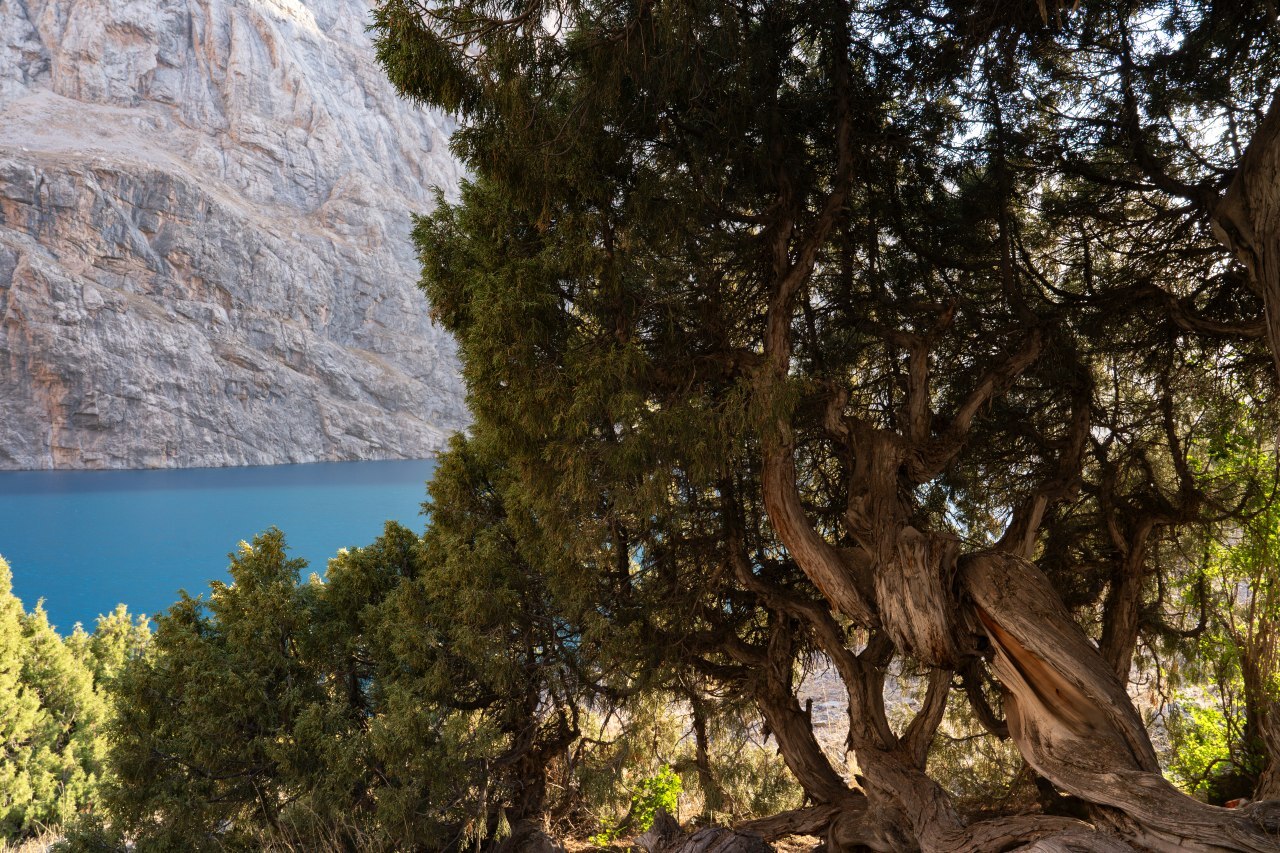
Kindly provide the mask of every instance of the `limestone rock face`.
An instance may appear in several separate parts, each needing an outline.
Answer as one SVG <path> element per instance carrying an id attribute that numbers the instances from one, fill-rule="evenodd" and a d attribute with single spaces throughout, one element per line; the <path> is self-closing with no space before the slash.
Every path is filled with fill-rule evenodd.
<path id="1" fill-rule="evenodd" d="M 371 3 L 362 0 L 0 0 L 0 468 L 96 468 L 212 466 L 351 459 L 426 457 L 467 421 L 453 342 L 429 320 L 409 235 L 411 213 L 430 210 L 433 186 L 456 188 L 460 168 L 447 152 L 448 120 L 398 99 L 375 62 L 366 27 Z"/>

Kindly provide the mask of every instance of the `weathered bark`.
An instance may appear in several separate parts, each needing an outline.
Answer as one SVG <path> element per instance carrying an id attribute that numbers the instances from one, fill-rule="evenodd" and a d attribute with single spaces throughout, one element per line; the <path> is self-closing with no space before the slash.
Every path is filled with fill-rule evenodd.
<path id="1" fill-rule="evenodd" d="M 1267 727 L 1261 735 L 1267 753 L 1266 762 L 1254 791 L 1254 799 L 1259 800 L 1280 800 L 1280 731 L 1276 731 L 1280 722 L 1275 716 L 1280 715 L 1280 709 L 1273 705 Z"/>
<path id="2" fill-rule="evenodd" d="M 755 834 L 722 827 L 709 827 L 700 830 L 689 836 L 679 839 L 663 848 L 661 853 L 773 853 L 773 848 L 759 836 Z"/>
<path id="3" fill-rule="evenodd" d="M 686 835 L 678 823 L 665 810 L 659 809 L 649 830 L 635 839 L 635 846 L 649 853 L 772 853 L 773 849 L 767 842 L 766 838 L 746 825 L 732 828 L 722 827 L 708 827 Z"/>
<path id="4" fill-rule="evenodd" d="M 1131 769 L 1158 772 L 1158 763 L 1146 731 L 1121 682 L 1068 613 L 1048 580 L 1031 562 L 993 551 L 970 556 L 962 562 L 963 582 L 997 653 L 994 668 L 1010 698 L 1027 712 L 1022 715 L 1008 715 L 1012 735 L 1019 740 L 1013 726 L 1027 716 L 1037 725 L 1054 726 L 1043 733 L 1065 740 L 1083 737 L 1107 738 L 1109 751 Z M 1032 708 L 1043 712 L 1035 717 Z"/>
<path id="5" fill-rule="evenodd" d="M 1255 800 L 1280 799 L 1280 705 L 1272 696 L 1270 673 L 1274 658 L 1274 633 L 1276 626 L 1267 618 L 1254 628 L 1254 635 L 1250 637 L 1236 636 L 1234 641 L 1240 652 L 1244 691 L 1245 721 L 1243 736 L 1245 754 L 1255 762 L 1257 777 L 1248 781 L 1254 783 L 1251 793 Z"/>
<path id="6" fill-rule="evenodd" d="M 1020 849 L 1095 851 L 1102 853 L 1131 852 L 1135 849 L 1114 833 L 1072 818 L 1044 815 L 1015 816 L 984 821 L 968 826 L 939 827 L 922 835 L 914 825 L 919 822 L 904 819 L 903 811 L 888 808 L 876 809 L 871 800 L 866 806 L 848 810 L 832 821 L 826 836 L 827 853 L 868 849 L 888 853 L 920 850 L 930 853 L 982 853 Z"/>
<path id="7" fill-rule="evenodd" d="M 828 629 L 819 635 L 825 637 L 824 649 L 841 657 L 838 665 L 848 690 L 850 713 L 849 743 L 863 772 L 861 783 L 868 798 L 867 809 L 856 822 L 846 819 L 832 824 L 829 845 L 835 851 L 856 844 L 875 850 L 950 850 L 957 833 L 963 833 L 963 824 L 946 793 L 925 771 L 926 741 L 931 739 L 941 717 L 942 681 L 949 681 L 949 674 L 938 673 L 932 680 L 930 694 L 901 739 L 889 728 L 884 714 L 883 681 L 894 647 L 884 635 L 873 636 L 861 655 L 830 648 L 831 633 Z"/>
<path id="8" fill-rule="evenodd" d="M 1246 268 L 1251 286 L 1263 300 L 1267 340 L 1280 376 L 1280 94 L 1278 92 L 1250 141 L 1231 184 L 1211 210 L 1214 234 L 1229 248 Z"/>
<path id="9" fill-rule="evenodd" d="M 960 541 L 948 533 L 919 530 L 912 522 L 911 488 L 939 475 L 963 448 L 976 413 L 1036 360 L 1044 347 L 1043 335 L 1034 328 L 1020 346 L 993 366 L 957 405 L 945 427 L 935 435 L 929 434 L 932 421 L 928 359 L 913 336 L 905 433 L 875 428 L 850 418 L 846 436 L 854 452 L 850 496 L 845 518 L 853 535 L 870 556 L 875 586 L 874 608 L 898 649 L 929 666 L 954 669 L 972 652 L 956 620 L 957 609 L 952 586 Z M 949 323 L 949 311 L 939 323 Z"/>
<path id="10" fill-rule="evenodd" d="M 875 576 L 876 599 L 882 623 L 898 648 L 908 650 L 929 666 L 955 668 L 962 656 L 956 641 L 959 633 L 953 619 L 954 607 L 950 588 L 959 542 L 951 536 L 925 535 L 912 526 L 904 526 L 899 532 L 890 552 L 877 565 Z"/>
<path id="11" fill-rule="evenodd" d="M 1020 817 L 1002 818 L 978 823 L 956 836 L 954 846 L 949 848 L 949 853 L 987 853 L 998 850 L 1075 851 L 1095 851 L 1099 853 L 1132 853 L 1133 848 L 1111 834 L 1070 818 L 1040 815 L 1029 815 Z"/>
<path id="12" fill-rule="evenodd" d="M 1046 577 L 1031 563 L 1011 555 L 987 551 L 962 560 L 962 579 L 996 653 L 992 668 L 1006 691 L 1004 701 L 1011 736 L 1030 765 L 1064 791 L 1106 808 L 1112 831 L 1135 845 L 1157 851 L 1280 851 L 1280 840 L 1270 807 L 1228 810 L 1202 804 L 1179 792 L 1161 776 L 1148 736 L 1116 673 L 1070 617 Z"/>
<path id="13" fill-rule="evenodd" d="M 849 691 L 851 714 L 850 743 L 863 770 L 866 799 L 852 797 L 827 827 L 828 849 L 955 851 L 1006 850 L 1121 850 L 1280 851 L 1279 823 L 1269 803 L 1231 811 L 1201 804 L 1177 791 L 1163 779 L 1144 725 L 1129 699 L 1120 671 L 1132 652 L 1127 642 L 1113 642 L 1111 655 L 1100 652 L 1077 625 L 1046 577 L 1030 562 L 1020 556 L 994 550 L 960 558 L 958 583 L 973 606 L 974 625 L 986 635 L 996 653 L 992 669 L 1002 687 L 1008 730 L 1031 766 L 1061 789 L 1096 806 L 1092 825 L 1072 818 L 1039 816 L 963 825 L 945 795 L 923 771 L 924 756 L 949 686 L 949 674 L 940 669 L 932 679 L 926 705 L 901 739 L 884 726 L 880 689 L 890 649 L 888 623 L 861 655 L 850 652 L 829 613 L 819 607 L 797 613 L 812 625 L 820 644 L 836 664 Z M 800 742 L 809 728 L 794 726 L 803 716 L 793 700 L 781 701 L 790 686 L 777 683 L 771 718 L 792 721 Z M 919 560 L 918 569 L 948 579 L 952 571 L 943 559 Z M 901 648 L 925 633 L 895 634 Z M 957 611 L 966 604 L 939 599 Z M 884 607 L 883 590 L 877 590 L 876 606 Z"/>
<path id="14" fill-rule="evenodd" d="M 913 853 L 921 849 L 910 820 L 905 813 L 892 802 L 881 798 L 866 801 L 865 807 L 857 811 L 847 810 L 839 815 L 830 825 L 824 838 L 827 853 L 870 850 L 878 853 Z"/>
<path id="15" fill-rule="evenodd" d="M 513 824 L 510 835 L 494 848 L 494 853 L 564 853 L 564 848 L 548 835 L 538 823 L 531 819 L 523 819 Z"/>
<path id="16" fill-rule="evenodd" d="M 742 831 L 757 834 L 768 842 L 795 835 L 823 836 L 839 815 L 865 811 L 865 797 L 856 793 L 847 803 L 831 803 L 790 810 L 766 817 L 741 822 L 734 827 Z"/>
<path id="17" fill-rule="evenodd" d="M 1127 538 L 1116 532 L 1114 537 L 1122 551 L 1114 570 L 1105 603 L 1102 634 L 1100 640 L 1100 650 L 1122 683 L 1127 683 L 1140 626 L 1140 614 L 1146 569 L 1147 544 L 1155 523 L 1149 518 L 1143 518 Z"/>
<path id="18" fill-rule="evenodd" d="M 1088 830 L 1074 830 L 1049 835 L 1023 847 L 1016 848 L 1015 853 L 1133 853 L 1134 848 L 1115 837 Z"/>
<path id="19" fill-rule="evenodd" d="M 635 838 L 635 846 L 649 853 L 658 853 L 681 838 L 683 832 L 678 822 L 663 808 L 659 808 L 655 813 L 653 821 L 648 830 Z"/>

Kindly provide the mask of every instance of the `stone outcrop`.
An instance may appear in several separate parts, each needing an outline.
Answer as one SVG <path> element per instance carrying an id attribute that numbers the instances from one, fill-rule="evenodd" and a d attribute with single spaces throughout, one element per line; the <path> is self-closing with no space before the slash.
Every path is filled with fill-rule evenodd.
<path id="1" fill-rule="evenodd" d="M 221 466 L 339 459 L 412 458 L 430 455 L 467 421 L 452 340 L 430 322 L 409 237 L 410 215 L 431 208 L 433 184 L 451 192 L 460 170 L 447 151 L 448 120 L 397 98 L 375 61 L 366 27 L 371 3 L 355 0 L 0 0 L 0 468 Z"/>

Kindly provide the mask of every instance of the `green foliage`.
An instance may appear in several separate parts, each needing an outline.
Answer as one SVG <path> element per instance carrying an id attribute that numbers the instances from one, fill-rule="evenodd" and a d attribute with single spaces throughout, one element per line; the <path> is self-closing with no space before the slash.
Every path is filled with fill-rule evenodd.
<path id="1" fill-rule="evenodd" d="M 214 581 L 206 598 L 184 597 L 159 618 L 149 654 L 103 670 L 113 683 L 118 715 L 113 724 L 110 762 L 116 777 L 104 788 L 107 824 L 86 821 L 71 840 L 71 849 L 87 850 L 129 838 L 140 851 L 262 848 L 432 850 L 491 841 L 545 808 L 547 769 L 577 737 L 575 672 L 585 661 L 566 614 L 543 581 L 542 568 L 557 555 L 522 514 L 518 496 L 505 493 L 504 476 L 483 450 L 460 439 L 442 459 L 431 487 L 433 524 L 424 538 L 390 522 L 374 544 L 342 551 L 329 563 L 326 579 L 301 577 L 306 562 L 288 557 L 283 533 L 270 529 L 231 555 L 229 583 Z M 79 642 L 112 649 L 128 639 L 128 624 L 108 618 L 99 638 Z"/>
<path id="2" fill-rule="evenodd" d="M 604 695 L 593 700 L 603 717 L 578 709 L 593 660 L 572 626 L 572 608 L 550 590 L 543 572 L 559 557 L 510 491 L 503 470 L 489 463 L 484 448 L 460 439 L 441 463 L 431 487 L 433 524 L 423 538 L 391 522 L 372 545 L 343 551 L 330 562 L 326 579 L 300 579 L 305 563 L 288 557 L 283 534 L 268 530 L 230 556 L 231 583 L 213 582 L 208 599 L 185 596 L 158 619 L 147 653 L 121 658 L 137 629 L 121 611 L 104 619 L 94 637 L 75 635 L 77 648 L 104 650 L 95 664 L 113 689 L 116 708 L 109 757 L 114 776 L 102 790 L 103 811 L 80 821 L 68 837 L 67 851 L 111 850 L 128 838 L 138 851 L 257 849 L 431 850 L 468 848 L 502 840 L 521 821 L 589 813 L 597 831 L 641 831 L 661 806 L 675 814 L 695 757 L 687 718 L 675 713 L 668 695 L 636 693 L 622 710 L 610 710 Z M 778 801 L 785 786 L 778 758 L 740 745 L 740 723 L 712 719 L 711 769 L 731 795 L 725 811 L 744 815 Z M 592 739 L 581 742 L 580 721 Z"/>
<path id="3" fill-rule="evenodd" d="M 682 780 L 669 765 L 660 769 L 657 774 L 641 780 L 633 792 L 630 809 L 636 831 L 642 832 L 649 829 L 658 811 L 663 810 L 670 814 L 678 814 L 678 799 L 682 789 Z"/>
<path id="4" fill-rule="evenodd" d="M 1253 797 L 1269 764 L 1280 769 L 1280 719 L 1274 710 L 1280 697 L 1280 498 L 1275 477 L 1277 460 L 1274 434 L 1263 430 L 1242 403 L 1233 420 L 1208 433 L 1190 458 L 1204 481 L 1216 485 L 1218 501 L 1234 503 L 1241 512 L 1210 528 L 1196 543 L 1201 552 L 1175 586 L 1183 613 L 1200 614 L 1191 637 L 1170 644 L 1163 672 L 1173 691 L 1165 718 L 1172 748 L 1165 762 L 1175 782 L 1188 791 L 1215 804 L 1239 797 Z"/>
<path id="5" fill-rule="evenodd" d="M 281 764 L 302 764 L 309 759 L 305 746 L 292 736 L 302 712 L 320 700 L 320 685 L 308 676 L 305 662 L 310 589 L 295 587 L 301 562 L 285 559 L 283 537 L 273 532 L 241 546 L 231 563 L 232 585 L 214 582 L 209 603 L 185 596 L 158 620 L 151 655 L 128 668 L 117 679 L 117 720 L 113 731 L 112 762 L 118 778 L 106 796 L 115 825 L 136 835 L 140 849 L 214 848 L 214 829 L 231 826 L 223 842 L 232 847 L 244 846 L 249 814 L 256 808 L 267 821 L 279 823 L 279 803 L 287 798 L 272 771 Z"/>
<path id="6" fill-rule="evenodd" d="M 706 763 L 700 767 L 694 722 L 689 705 L 677 696 L 657 691 L 638 695 L 606 717 L 588 715 L 583 722 L 583 743 L 570 783 L 579 796 L 578 807 L 586 814 L 565 829 L 586 834 L 600 847 L 648 828 L 659 806 L 678 819 L 696 818 L 728 823 L 764 816 L 801 805 L 803 794 L 778 754 L 763 743 L 759 728 L 741 706 L 730 706 L 704 721 L 707 735 Z"/>
<path id="7" fill-rule="evenodd" d="M 144 618 L 134 622 L 122 607 L 99 620 L 97 633 L 90 635 L 77 625 L 72 635 L 64 640 L 53 629 L 41 604 L 28 614 L 12 592 L 10 567 L 0 558 L 0 842 L 32 836 L 47 826 L 65 826 L 78 814 L 100 806 L 98 787 L 105 775 L 106 732 L 111 716 L 107 693 L 115 674 L 128 660 L 144 653 L 150 636 Z"/>
<path id="8" fill-rule="evenodd" d="M 685 773 L 691 779 L 686 787 L 699 793 L 704 800 L 703 813 L 709 821 L 729 823 L 772 815 L 790 809 L 799 808 L 804 800 L 804 792 L 791 773 L 775 745 L 767 743 L 760 728 L 757 715 L 748 708 L 731 706 L 716 714 L 709 722 L 709 765 L 713 791 L 709 789 L 697 773 Z"/>
<path id="9" fill-rule="evenodd" d="M 686 765 L 692 752 L 687 741 L 687 721 L 682 719 L 672 698 L 656 694 L 643 694 L 607 715 L 590 714 L 583 719 L 583 736 L 592 748 L 584 751 L 573 769 L 573 784 L 579 793 L 582 805 L 588 812 L 586 827 L 597 826 L 606 834 L 612 829 L 615 835 L 629 830 L 631 826 L 630 814 L 635 794 L 642 780 L 655 777 L 668 767 Z"/>
<path id="10" fill-rule="evenodd" d="M 1216 703 L 1204 702 L 1203 697 L 1189 692 L 1183 692 L 1178 703 L 1166 713 L 1167 726 L 1172 745 L 1168 769 L 1173 781 L 1189 793 L 1208 800 L 1215 792 L 1215 775 L 1223 774 L 1231 766 L 1231 753 L 1228 735 L 1228 720 Z"/>
<path id="11" fill-rule="evenodd" d="M 24 616 L 21 602 L 12 594 L 10 569 L 6 563 L 0 561 L 0 746 L 3 750 L 0 762 L 0 825 L 6 838 L 28 830 L 38 817 L 34 814 L 28 819 L 28 811 L 38 809 L 32 777 L 42 775 L 36 761 L 40 731 L 47 727 L 47 715 L 41 711 L 39 696 L 22 680 L 26 646 L 23 628 Z"/>
<path id="12" fill-rule="evenodd" d="M 484 727 L 429 705 L 423 707 L 373 680 L 379 669 L 397 666 L 369 636 L 376 630 L 376 608 L 390 591 L 417 570 L 421 540 L 394 524 L 369 548 L 344 552 L 332 561 L 329 583 L 298 578 L 306 562 L 287 557 L 283 534 L 271 529 L 231 554 L 231 583 L 213 582 L 208 601 L 185 596 L 158 620 L 151 652 L 128 663 L 114 680 L 118 715 L 112 727 L 111 764 L 116 776 L 103 792 L 114 836 L 134 839 L 138 850 L 251 849 L 265 845 L 365 844 L 370 849 L 390 849 L 417 837 L 424 845 L 440 839 L 450 823 L 450 799 L 465 791 L 465 745 L 489 742 Z M 97 830 L 90 825 L 72 843 L 91 850 Z M 378 714 L 394 708 L 394 718 Z"/>
<path id="13" fill-rule="evenodd" d="M 640 779 L 632 791 L 627 816 L 623 822 L 607 818 L 602 820 L 600 831 L 588 839 L 594 846 L 606 848 L 626 829 L 636 833 L 641 833 L 649 829 L 658 811 L 662 810 L 673 816 L 678 814 L 679 796 L 682 790 L 682 780 L 670 766 L 663 766 L 653 775 Z"/>

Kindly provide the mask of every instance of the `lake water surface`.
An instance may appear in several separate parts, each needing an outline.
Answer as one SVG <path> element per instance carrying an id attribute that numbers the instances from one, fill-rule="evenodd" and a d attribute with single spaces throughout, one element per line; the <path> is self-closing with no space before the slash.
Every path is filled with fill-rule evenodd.
<path id="1" fill-rule="evenodd" d="M 242 541 L 273 525 L 284 531 L 291 555 L 307 559 L 311 570 L 323 574 L 327 560 L 341 548 L 368 544 L 381 533 L 385 521 L 392 518 L 419 532 L 425 523 L 419 512 L 435 463 L 429 460 L 332 463 L 237 468 L 127 471 L 44 471 L 0 472 L 0 554 L 11 564 L 15 592 L 30 611 L 42 597 L 52 623 L 66 634 L 78 620 L 91 630 L 97 616 L 124 602 L 132 612 L 153 615 L 173 604 L 181 587 L 193 595 L 206 591 L 209 579 L 227 579 L 227 555 Z"/>

